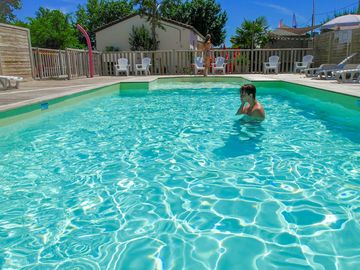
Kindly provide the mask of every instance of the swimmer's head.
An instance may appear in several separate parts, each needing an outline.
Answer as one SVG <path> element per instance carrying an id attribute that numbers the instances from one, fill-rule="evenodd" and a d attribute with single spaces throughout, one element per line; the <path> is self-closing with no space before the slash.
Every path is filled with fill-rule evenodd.
<path id="1" fill-rule="evenodd" d="M 246 93 L 248 95 L 252 94 L 252 96 L 255 100 L 256 96 L 256 87 L 252 84 L 247 84 L 243 85 L 240 89 L 240 96 L 244 95 Z"/>

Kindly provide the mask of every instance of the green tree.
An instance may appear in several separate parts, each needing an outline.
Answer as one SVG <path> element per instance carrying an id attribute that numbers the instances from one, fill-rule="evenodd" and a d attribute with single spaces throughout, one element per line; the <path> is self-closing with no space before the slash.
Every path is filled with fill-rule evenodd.
<path id="1" fill-rule="evenodd" d="M 159 28 L 164 29 L 163 25 L 161 23 L 161 15 L 159 7 L 160 7 L 160 1 L 156 0 L 134 0 L 134 4 L 139 5 L 139 12 L 141 16 L 145 16 L 147 17 L 147 21 L 149 22 L 151 26 L 152 50 L 156 50 L 158 46 L 157 34 L 156 33 L 156 28 Z"/>
<path id="2" fill-rule="evenodd" d="M 214 0 L 194 0 L 191 2 L 187 1 L 185 4 L 185 9 L 189 8 L 189 17 L 187 23 L 191 25 L 196 28 L 199 32 L 205 36 L 206 34 L 210 33 L 212 37 L 211 42 L 216 46 L 221 45 L 224 41 L 226 36 L 225 25 L 227 21 L 227 15 L 226 11 L 222 11 L 221 6 Z"/>
<path id="3" fill-rule="evenodd" d="M 19 27 L 29 28 L 29 24 L 23 21 L 19 20 L 13 20 L 15 21 L 11 22 L 11 24 Z"/>
<path id="4" fill-rule="evenodd" d="M 171 19 L 184 23 L 188 24 L 192 26 L 196 29 L 203 35 L 210 33 L 212 37 L 212 42 L 215 46 L 219 46 L 224 42 L 226 33 L 225 29 L 225 25 L 227 21 L 227 13 L 221 9 L 221 6 L 214 0 L 186 0 L 185 2 L 180 0 L 164 0 L 162 5 L 160 9 L 162 16 Z"/>
<path id="5" fill-rule="evenodd" d="M 268 25 L 265 17 L 262 16 L 257 18 L 257 19 L 253 21 L 249 20 L 244 20 L 241 26 L 236 29 L 236 35 L 232 36 L 230 40 L 233 48 L 238 48 L 251 49 L 255 48 L 262 47 L 269 41 L 269 36 Z"/>
<path id="6" fill-rule="evenodd" d="M 10 23 L 14 21 L 16 17 L 13 13 L 14 11 L 14 10 L 22 8 L 21 7 L 21 1 L 19 0 L 0 0 L 0 23 Z"/>
<path id="7" fill-rule="evenodd" d="M 95 45 L 95 30 L 98 28 L 118 19 L 120 19 L 129 15 L 134 12 L 133 5 L 132 1 L 122 0 L 88 0 L 85 5 L 79 5 L 76 14 L 76 20 L 88 33 L 90 37 L 92 44 Z M 79 33 L 79 39 L 85 44 L 83 37 Z"/>
<path id="8" fill-rule="evenodd" d="M 132 51 L 148 51 L 153 49 L 154 47 L 153 43 L 154 41 L 151 36 L 150 31 L 146 29 L 144 25 L 143 25 L 139 27 L 132 27 L 132 33 L 130 33 L 129 39 L 129 43 Z"/>
<path id="9" fill-rule="evenodd" d="M 40 7 L 36 14 L 36 18 L 29 18 L 29 27 L 31 35 L 32 46 L 38 47 L 58 49 L 63 49 L 67 47 L 77 48 L 81 47 L 78 41 L 76 33 L 78 31 L 70 24 L 70 15 L 65 14 L 59 10 L 50 10 L 46 8 Z"/>
<path id="10" fill-rule="evenodd" d="M 184 9 L 185 5 L 183 4 L 183 0 L 162 0 L 160 7 L 160 13 L 163 18 L 165 18 L 172 19 L 177 21 L 182 22 L 180 19 L 181 17 L 184 13 Z"/>

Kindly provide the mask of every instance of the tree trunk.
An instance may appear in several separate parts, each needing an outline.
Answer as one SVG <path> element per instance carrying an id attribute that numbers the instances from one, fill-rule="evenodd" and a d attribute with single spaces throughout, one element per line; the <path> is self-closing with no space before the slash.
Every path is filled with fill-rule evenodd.
<path id="1" fill-rule="evenodd" d="M 157 48 L 156 31 L 156 25 L 154 20 L 152 23 L 152 34 L 153 44 L 152 49 L 155 51 Z"/>

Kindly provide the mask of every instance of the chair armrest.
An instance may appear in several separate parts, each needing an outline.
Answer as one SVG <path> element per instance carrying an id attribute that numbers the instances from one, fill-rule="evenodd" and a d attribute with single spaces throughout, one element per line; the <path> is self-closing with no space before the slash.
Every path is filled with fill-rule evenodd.
<path id="1" fill-rule="evenodd" d="M 142 64 L 136 64 L 136 68 L 142 68 Z"/>

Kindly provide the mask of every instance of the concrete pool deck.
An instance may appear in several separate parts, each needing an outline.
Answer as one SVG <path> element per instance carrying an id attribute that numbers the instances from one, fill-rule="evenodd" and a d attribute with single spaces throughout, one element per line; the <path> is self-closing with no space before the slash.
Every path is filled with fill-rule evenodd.
<path id="1" fill-rule="evenodd" d="M 24 106 L 38 103 L 44 101 L 70 95 L 96 88 L 123 82 L 150 82 L 160 78 L 189 77 L 196 77 L 193 75 L 168 75 L 164 76 L 134 76 L 126 77 L 104 76 L 92 78 L 85 78 L 70 80 L 42 80 L 44 81 L 35 80 L 21 83 L 19 89 L 0 90 L 0 112 L 9 110 Z M 340 84 L 332 80 L 319 80 L 305 77 L 304 75 L 294 74 L 276 74 L 272 75 L 254 74 L 237 74 L 235 75 L 219 75 L 222 77 L 240 77 L 252 81 L 283 81 L 298 84 L 353 96 L 360 98 L 360 84 Z"/>

